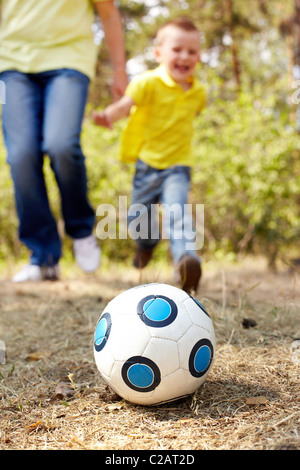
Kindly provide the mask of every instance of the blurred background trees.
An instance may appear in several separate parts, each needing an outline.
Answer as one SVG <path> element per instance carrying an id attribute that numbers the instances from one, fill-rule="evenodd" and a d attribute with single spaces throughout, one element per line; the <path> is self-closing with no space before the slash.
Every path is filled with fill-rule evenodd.
<path id="1" fill-rule="evenodd" d="M 119 0 L 119 5 L 125 30 L 129 77 L 149 67 L 155 67 L 152 45 L 157 27 L 168 18 L 180 15 L 191 16 L 201 31 L 201 62 L 197 74 L 208 90 L 208 108 L 196 119 L 194 146 L 196 160 L 190 202 L 205 204 L 205 242 L 201 253 L 206 257 L 238 256 L 245 253 L 266 255 L 270 265 L 274 266 L 277 259 L 286 259 L 293 255 L 300 256 L 300 138 L 300 0 L 191 0 L 149 0 L 144 2 L 135 0 Z M 120 195 L 130 195 L 133 167 L 121 165 L 118 159 L 119 138 L 124 122 L 118 123 L 112 131 L 96 128 L 90 120 L 91 109 L 105 106 L 111 99 L 109 86 L 112 74 L 100 23 L 95 21 L 94 30 L 99 49 L 96 77 L 91 87 L 82 136 L 89 174 L 90 196 L 95 208 L 103 202 L 118 206 Z M 17 230 L 12 189 L 3 147 L 0 143 L 0 254 L 2 258 L 17 257 L 23 254 L 16 235 Z M 131 240 L 107 240 L 102 241 L 104 256 L 124 261 L 131 260 Z M 59 220 L 59 196 L 47 160 L 45 166 L 52 204 Z M 66 239 L 66 255 L 71 252 L 70 243 Z M 163 254 L 167 256 L 167 247 L 161 247 Z"/>

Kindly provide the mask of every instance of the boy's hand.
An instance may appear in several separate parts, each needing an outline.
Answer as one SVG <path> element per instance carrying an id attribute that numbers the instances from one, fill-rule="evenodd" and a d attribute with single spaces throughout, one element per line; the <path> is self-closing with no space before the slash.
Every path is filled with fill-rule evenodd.
<path id="1" fill-rule="evenodd" d="M 93 111 L 93 119 L 95 124 L 111 129 L 113 128 L 113 123 L 124 117 L 128 116 L 132 107 L 135 103 L 131 97 L 124 95 L 121 99 L 113 103 L 108 106 L 102 111 Z"/>
<path id="2" fill-rule="evenodd" d="M 105 127 L 112 130 L 112 125 L 111 121 L 105 111 L 97 112 L 98 111 L 93 111 L 92 116 L 95 124 L 100 126 Z"/>
<path id="3" fill-rule="evenodd" d="M 124 94 L 128 84 L 128 79 L 127 74 L 125 68 L 120 68 L 115 70 L 113 83 L 111 88 L 113 99 L 114 103 L 115 102 L 121 98 Z"/>

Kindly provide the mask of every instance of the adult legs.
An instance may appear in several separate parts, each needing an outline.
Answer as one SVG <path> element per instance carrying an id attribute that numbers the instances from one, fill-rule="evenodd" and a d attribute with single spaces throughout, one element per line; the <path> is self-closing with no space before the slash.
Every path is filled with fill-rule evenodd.
<path id="1" fill-rule="evenodd" d="M 91 234 L 94 223 L 94 212 L 88 200 L 87 193 L 87 180 L 85 160 L 80 143 L 80 135 L 83 116 L 87 97 L 89 81 L 88 77 L 74 70 L 65 69 L 41 74 L 45 83 L 44 102 L 43 137 L 43 152 L 48 154 L 60 191 L 62 212 L 65 224 L 65 232 L 74 239 L 81 239 L 87 237 Z"/>
<path id="2" fill-rule="evenodd" d="M 1 80 L 5 82 L 6 94 L 6 103 L 3 107 L 3 130 L 12 177 L 14 185 L 17 211 L 19 219 L 19 238 L 31 251 L 31 265 L 56 265 L 61 255 L 61 245 L 55 221 L 50 210 L 43 172 L 43 157 L 46 152 L 49 156 L 60 190 L 66 232 L 75 239 L 80 239 L 80 242 L 91 234 L 94 222 L 94 212 L 87 199 L 87 179 L 84 158 L 80 145 L 80 134 L 89 81 L 87 77 L 75 71 L 64 69 L 38 74 L 24 74 L 13 71 L 1 73 Z M 99 259 L 99 248 L 92 242 L 92 252 L 89 238 L 88 251 L 83 258 L 90 256 Z M 80 249 L 87 249 L 81 242 Z M 93 269 L 97 266 L 93 263 Z"/>
<path id="3" fill-rule="evenodd" d="M 31 264 L 42 265 L 53 265 L 57 263 L 61 255 L 61 243 L 57 232 L 56 223 L 50 211 L 43 172 L 43 155 L 41 150 L 42 130 L 43 92 L 41 85 L 29 75 L 23 74 L 15 71 L 1 73 L 1 80 L 5 82 L 6 98 L 6 103 L 2 108 L 3 133 L 7 150 L 7 160 L 10 166 L 14 187 L 17 213 L 19 220 L 19 239 L 31 250 Z"/>

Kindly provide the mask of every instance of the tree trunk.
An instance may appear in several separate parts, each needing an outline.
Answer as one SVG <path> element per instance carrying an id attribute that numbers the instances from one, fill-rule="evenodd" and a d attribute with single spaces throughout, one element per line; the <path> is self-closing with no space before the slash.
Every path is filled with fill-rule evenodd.
<path id="1" fill-rule="evenodd" d="M 237 90 L 239 93 L 241 86 L 241 70 L 238 51 L 236 44 L 233 16 L 233 5 L 232 0 L 225 0 L 226 13 L 229 32 L 232 40 L 231 47 L 233 66 L 233 71 L 234 77 L 236 84 Z"/>

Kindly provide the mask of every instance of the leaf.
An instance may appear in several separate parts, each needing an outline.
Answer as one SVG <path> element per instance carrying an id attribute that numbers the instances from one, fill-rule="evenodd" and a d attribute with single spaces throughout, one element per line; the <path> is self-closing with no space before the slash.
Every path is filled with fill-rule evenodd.
<path id="1" fill-rule="evenodd" d="M 118 403 L 116 404 L 109 404 L 104 406 L 104 411 L 107 412 L 111 412 L 113 411 L 122 409 L 124 406 L 124 404 L 122 403 Z"/>
<path id="2" fill-rule="evenodd" d="M 69 387 L 67 384 L 61 383 L 59 384 L 57 384 L 55 392 L 54 398 L 58 399 L 62 400 L 60 399 L 71 397 L 76 393 L 74 389 Z"/>
<path id="3" fill-rule="evenodd" d="M 257 322 L 254 319 L 250 318 L 244 318 L 242 322 L 242 324 L 243 328 L 247 329 L 252 328 L 256 326 L 257 326 Z"/>
<path id="4" fill-rule="evenodd" d="M 37 352 L 32 352 L 27 355 L 26 360 L 29 361 L 36 361 L 47 358 L 48 357 L 52 354 L 51 353 L 47 351 L 35 351 Z"/>
<path id="5" fill-rule="evenodd" d="M 259 405 L 268 403 L 269 400 L 265 397 L 263 396 L 260 396 L 256 397 L 252 397 L 246 398 L 246 404 L 249 405 Z"/>
<path id="6" fill-rule="evenodd" d="M 182 424 L 191 423 L 195 421 L 194 418 L 183 418 L 178 420 L 178 424 Z"/>
<path id="7" fill-rule="evenodd" d="M 26 426 L 26 429 L 30 430 L 34 430 L 35 429 L 42 424 L 42 420 L 41 420 L 37 421 L 37 422 Z"/>

